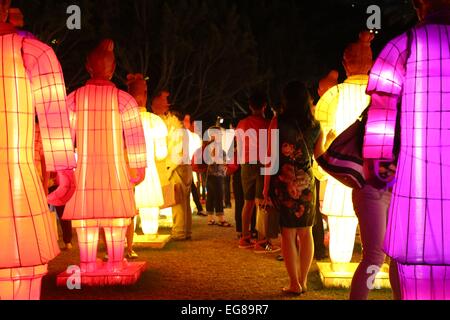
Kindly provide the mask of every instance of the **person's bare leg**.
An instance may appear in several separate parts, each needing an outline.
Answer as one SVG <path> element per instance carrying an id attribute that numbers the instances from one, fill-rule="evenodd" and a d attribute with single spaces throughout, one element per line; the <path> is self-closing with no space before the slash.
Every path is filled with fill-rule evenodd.
<path id="1" fill-rule="evenodd" d="M 247 237 L 251 236 L 250 226 L 255 205 L 255 201 L 253 200 L 245 200 L 243 209 L 242 214 L 242 234 L 244 238 Z"/>
<path id="2" fill-rule="evenodd" d="M 126 238 L 127 240 L 127 252 L 130 253 L 133 251 L 133 246 L 135 229 L 135 225 L 134 220 L 137 218 L 132 218 L 131 221 L 130 225 L 128 226 Z"/>
<path id="3" fill-rule="evenodd" d="M 400 280 L 398 272 L 398 267 L 396 261 L 392 259 L 390 259 L 390 263 L 389 274 L 390 282 L 393 293 L 393 299 L 396 300 L 402 300 L 401 287 Z"/>
<path id="4" fill-rule="evenodd" d="M 303 292 L 307 292 L 307 287 L 308 275 L 313 261 L 314 255 L 314 241 L 312 231 L 312 227 L 308 227 L 310 228 L 305 228 L 297 229 L 297 233 L 299 240 L 299 268 L 300 272 L 299 277 L 300 284 L 303 290 Z"/>
<path id="5" fill-rule="evenodd" d="M 283 290 L 289 290 L 293 292 L 301 292 L 302 288 L 299 282 L 298 271 L 298 259 L 297 237 L 297 233 L 295 229 L 282 228 L 282 248 L 285 265 L 290 279 L 289 287 Z"/>

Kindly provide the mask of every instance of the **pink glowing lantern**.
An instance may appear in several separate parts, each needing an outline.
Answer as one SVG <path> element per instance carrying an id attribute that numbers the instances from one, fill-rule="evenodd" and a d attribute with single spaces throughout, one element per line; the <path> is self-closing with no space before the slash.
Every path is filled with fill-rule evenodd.
<path id="1" fill-rule="evenodd" d="M 140 108 L 140 113 L 145 135 L 147 159 L 147 173 L 144 181 L 135 188 L 135 194 L 136 206 L 139 211 L 143 233 L 146 235 L 157 235 L 159 227 L 159 218 L 160 208 L 164 203 L 161 184 L 155 161 L 161 161 L 165 159 L 168 153 L 167 146 L 167 140 L 168 130 L 163 120 L 158 116 L 147 111 L 146 107 L 147 103 L 147 84 L 142 74 L 130 74 L 128 77 L 128 91 L 136 100 Z"/>
<path id="2" fill-rule="evenodd" d="M 431 18 L 404 34 L 391 41 L 380 54 L 371 73 L 367 92 L 373 96 L 365 137 L 364 156 L 371 159 L 394 160 L 393 149 L 398 109 L 401 117 L 401 139 L 397 175 L 397 182 L 394 188 L 385 241 L 385 252 L 398 262 L 404 299 L 450 299 L 450 252 L 447 238 L 450 233 L 450 189 L 446 180 L 450 175 L 450 122 L 446 114 L 450 107 L 450 20 L 447 12 L 446 19 L 438 16 L 439 21 L 435 21 Z"/>
<path id="3" fill-rule="evenodd" d="M 34 151 L 35 115 L 38 115 L 43 151 L 47 171 L 72 170 L 75 166 L 73 146 L 70 136 L 69 120 L 66 104 L 65 86 L 61 67 L 52 49 L 39 41 L 19 36 L 12 25 L 5 23 L 9 7 L 10 1 L 0 0 L 0 34 L 2 67 L 0 71 L 0 132 L 0 189 L 3 199 L 0 203 L 0 299 L 40 299 L 41 279 L 47 272 L 47 263 L 59 254 L 54 218 L 48 209 L 46 195 L 34 163 Z M 58 199 L 53 193 L 49 198 L 50 203 Z"/>
<path id="4" fill-rule="evenodd" d="M 120 90 L 110 81 L 115 69 L 114 45 L 111 40 L 104 40 L 88 57 L 86 66 L 92 78 L 85 86 L 72 93 L 67 100 L 68 108 L 72 111 L 71 124 L 77 147 L 78 163 L 76 173 L 77 188 L 73 197 L 66 206 L 63 219 L 72 221 L 78 235 L 82 273 L 97 272 L 98 278 L 94 284 L 112 284 L 100 282 L 101 276 L 110 271 L 110 266 L 114 265 L 114 273 L 129 267 L 124 262 L 124 247 L 126 230 L 136 212 L 133 189 L 133 183 L 139 184 L 144 178 L 147 162 L 145 138 L 138 107 L 134 98 L 127 93 Z M 98 266 L 96 259 L 99 227 L 104 227 L 109 259 L 106 269 Z M 131 180 L 125 158 L 125 143 L 130 167 L 137 169 L 138 178 Z M 129 284 L 127 279 L 123 278 L 117 284 Z"/>
<path id="5" fill-rule="evenodd" d="M 320 122 L 326 135 L 332 129 L 338 135 L 353 124 L 370 103 L 370 98 L 366 93 L 368 78 L 368 73 L 372 65 L 372 52 L 370 47 L 373 36 L 367 32 L 362 32 L 358 42 L 350 45 L 345 51 L 344 64 L 348 77 L 344 83 L 334 86 L 326 91 L 317 105 L 315 115 Z M 353 253 L 356 231 L 358 223 L 353 207 L 352 196 L 352 190 L 330 176 L 327 183 L 322 211 L 327 216 L 330 230 L 330 257 L 333 263 L 347 263 L 351 261 Z M 334 78 L 335 74 L 331 74 L 331 80 Z"/>

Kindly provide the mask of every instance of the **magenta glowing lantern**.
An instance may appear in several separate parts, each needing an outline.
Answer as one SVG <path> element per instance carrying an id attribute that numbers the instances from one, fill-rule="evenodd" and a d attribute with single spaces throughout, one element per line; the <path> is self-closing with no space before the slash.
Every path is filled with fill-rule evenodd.
<path id="1" fill-rule="evenodd" d="M 450 26 L 447 18 L 447 24 L 428 20 L 390 42 L 384 49 L 375 63 L 370 76 L 368 91 L 372 98 L 365 138 L 364 154 L 365 158 L 392 160 L 397 114 L 399 109 L 401 138 L 396 184 L 394 188 L 385 241 L 385 252 L 398 262 L 404 299 L 450 299 L 450 242 L 447 238 L 450 234 L 450 186 L 446 180 L 450 175 L 450 120 L 447 115 L 450 110 Z"/>

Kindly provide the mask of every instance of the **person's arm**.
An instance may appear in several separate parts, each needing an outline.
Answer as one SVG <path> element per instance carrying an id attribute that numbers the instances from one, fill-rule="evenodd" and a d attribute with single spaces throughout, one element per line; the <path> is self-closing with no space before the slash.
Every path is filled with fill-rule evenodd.
<path id="1" fill-rule="evenodd" d="M 267 154 L 270 159 L 272 158 L 272 151 L 271 153 L 272 147 L 272 138 L 273 132 L 274 130 L 278 130 L 278 118 L 274 117 L 271 122 L 268 131 L 268 144 L 267 142 L 268 147 Z M 267 173 L 264 177 L 264 186 L 263 195 L 265 199 L 269 199 L 269 192 L 271 180 L 271 175 Z M 268 164 L 269 166 L 273 164 Z M 279 151 L 278 149 L 277 152 Z"/>
<path id="2" fill-rule="evenodd" d="M 314 150 L 314 155 L 315 159 L 319 158 L 322 154 L 323 155 L 328 147 L 324 144 L 324 133 L 322 129 L 321 128 L 319 135 L 319 136 L 316 142 Z M 325 145 L 325 147 L 323 146 Z"/>

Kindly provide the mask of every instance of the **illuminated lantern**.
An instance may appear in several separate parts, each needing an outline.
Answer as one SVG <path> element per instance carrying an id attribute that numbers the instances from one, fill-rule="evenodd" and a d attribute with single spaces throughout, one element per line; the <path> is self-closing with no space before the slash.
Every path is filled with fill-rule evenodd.
<path id="1" fill-rule="evenodd" d="M 147 111 L 146 107 L 147 103 L 147 84 L 142 74 L 130 74 L 128 77 L 128 91 L 136 100 L 140 108 L 141 119 L 144 129 L 147 152 L 147 170 L 145 180 L 135 188 L 135 194 L 136 206 L 140 214 L 142 230 L 145 235 L 157 235 L 159 226 L 159 207 L 164 204 L 164 200 L 159 175 L 156 166 L 155 160 L 160 161 L 164 160 L 167 156 L 168 152 L 167 147 L 167 127 L 160 117 Z M 136 237 L 136 242 L 140 242 L 138 237 Z"/>
<path id="2" fill-rule="evenodd" d="M 77 186 L 74 196 L 66 206 L 63 219 L 72 221 L 77 231 L 80 251 L 82 282 L 88 285 L 130 284 L 135 282 L 146 264 L 128 263 L 124 259 L 124 247 L 127 228 L 136 213 L 133 186 L 144 179 L 147 164 L 145 138 L 138 107 L 134 98 L 127 93 L 120 90 L 110 81 L 115 70 L 114 43 L 110 40 L 104 40 L 88 57 L 86 65 L 92 79 L 84 86 L 71 93 L 67 100 L 68 107 L 72 113 L 71 124 L 77 146 L 78 165 L 75 173 Z M 99 227 L 104 228 L 109 259 L 107 265 L 99 265 L 96 260 Z M 124 154 L 125 143 L 130 167 L 137 169 L 138 178 L 131 180 Z M 131 268 L 136 276 L 130 278 L 125 275 Z M 64 274 L 58 280 L 59 284 L 64 283 Z"/>
<path id="3" fill-rule="evenodd" d="M 316 118 L 320 121 L 325 135 L 332 129 L 338 135 L 353 124 L 370 103 L 370 98 L 366 93 L 368 78 L 368 73 L 372 65 L 372 53 L 370 45 L 373 37 L 369 32 L 362 32 L 358 42 L 350 45 L 345 51 L 344 64 L 347 74 L 347 78 L 344 83 L 332 87 L 323 95 L 316 107 Z M 354 212 L 352 200 L 352 190 L 330 176 L 327 183 L 322 211 L 328 218 L 330 233 L 330 258 L 333 263 L 349 263 L 352 257 L 358 220 Z"/>
<path id="4" fill-rule="evenodd" d="M 400 277 L 404 299 L 450 299 L 450 252 L 448 248 L 450 231 L 450 190 L 447 180 L 450 176 L 450 122 L 446 113 L 450 108 L 450 18 L 448 9 L 429 17 L 422 23 L 410 31 L 392 40 L 381 53 L 371 72 L 368 88 L 368 92 L 373 96 L 366 131 L 364 150 L 364 157 L 371 159 L 394 160 L 393 150 L 399 100 L 401 101 L 400 112 L 400 148 L 397 171 L 397 180 L 394 187 L 385 240 L 385 252 L 398 262 Z"/>
<path id="5" fill-rule="evenodd" d="M 6 23 L 10 1 L 0 0 L 0 32 L 2 69 L 0 68 L 0 192 L 2 199 L 0 206 L 0 299 L 35 300 L 40 298 L 42 277 L 47 273 L 47 264 L 59 254 L 59 250 L 53 214 L 49 212 L 46 196 L 34 162 L 35 115 L 38 114 L 43 151 L 47 171 L 60 172 L 67 171 L 67 176 L 73 175 L 72 170 L 75 166 L 72 140 L 70 136 L 69 119 L 65 101 L 66 95 L 63 75 L 59 62 L 51 48 L 37 40 L 24 38 L 17 34 L 13 26 Z M 63 192 L 68 186 L 62 183 L 56 194 L 49 195 L 48 202 L 52 204 L 61 195 L 68 197 L 72 195 Z"/>

